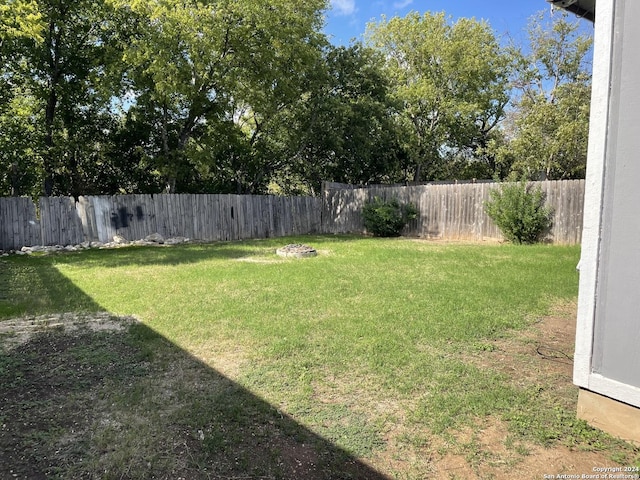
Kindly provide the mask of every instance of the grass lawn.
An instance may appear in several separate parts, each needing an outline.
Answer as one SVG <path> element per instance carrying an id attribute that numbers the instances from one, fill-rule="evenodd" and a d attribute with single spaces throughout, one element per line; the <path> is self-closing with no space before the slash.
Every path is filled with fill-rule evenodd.
<path id="1" fill-rule="evenodd" d="M 45 256 L 0 258 L 0 326 L 10 318 L 74 311 L 87 319 L 92 312 L 106 312 L 115 317 L 135 316 L 139 324 L 107 320 L 124 328 L 99 332 L 80 325 L 75 331 L 52 329 L 4 351 L 0 360 L 0 397 L 7 399 L 0 408 L 0 455 L 13 460 L 0 475 L 40 471 L 50 477 L 82 478 L 377 478 L 374 469 L 391 478 L 421 478 L 438 472 L 438 461 L 455 451 L 480 478 L 494 468 L 512 471 L 528 459 L 535 448 L 563 446 L 571 451 L 599 451 L 610 464 L 639 464 L 639 451 L 575 420 L 576 387 L 556 385 L 557 370 L 527 371 L 525 351 L 539 347 L 529 332 L 541 318 L 576 302 L 579 247 L 452 244 L 401 239 L 377 239 L 354 237 L 304 237 L 157 248 L 138 247 Z M 320 255 L 306 259 L 282 259 L 273 253 L 278 246 L 301 242 L 316 247 Z M 484 451 L 479 438 L 489 425 L 502 435 L 500 452 Z M 546 357 L 561 361 L 571 357 L 573 350 Z"/>

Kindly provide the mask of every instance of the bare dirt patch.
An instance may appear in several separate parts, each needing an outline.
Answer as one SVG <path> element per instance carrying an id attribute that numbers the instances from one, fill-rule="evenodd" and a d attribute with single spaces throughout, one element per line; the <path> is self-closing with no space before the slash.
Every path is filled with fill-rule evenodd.
<path id="1" fill-rule="evenodd" d="M 504 480 L 516 478 L 523 479 L 540 479 L 552 474 L 554 479 L 559 475 L 584 475 L 593 474 L 593 467 L 618 466 L 617 462 L 612 461 L 609 455 L 603 452 L 583 451 L 560 445 L 544 447 L 519 440 L 516 445 L 508 445 L 510 436 L 506 427 L 498 420 L 488 420 L 485 426 L 473 432 L 458 433 L 455 444 L 441 445 L 441 451 L 448 450 L 433 461 L 433 478 L 452 479 L 489 479 Z"/>
<path id="2" fill-rule="evenodd" d="M 499 339 L 487 344 L 485 348 L 467 355 L 464 359 L 480 367 L 499 371 L 512 376 L 514 383 L 522 385 L 539 384 L 548 389 L 577 391 L 572 382 L 573 360 L 575 333 L 576 303 L 569 303 L 555 307 L 551 315 L 539 319 L 528 329 L 518 331 L 516 335 L 506 339 Z"/>
<path id="3" fill-rule="evenodd" d="M 435 461 L 435 478 L 489 478 L 498 480 L 518 478 L 529 479 L 540 479 L 547 475 L 572 475 L 593 474 L 593 467 L 614 466 L 619 464 L 612 460 L 610 452 L 596 451 L 587 451 L 563 445 L 562 439 L 547 447 L 521 439 L 515 440 L 501 420 L 488 418 L 476 429 L 456 434 L 455 445 L 448 450 L 440 445 L 442 456 Z M 491 369 L 502 372 L 510 376 L 514 385 L 525 388 L 535 387 L 543 395 L 549 395 L 562 407 L 576 411 L 577 388 L 572 384 L 573 358 L 575 334 L 576 303 L 566 303 L 555 307 L 551 314 L 536 321 L 530 328 L 518 332 L 516 337 L 494 341 L 486 350 L 469 355 L 466 360 L 482 368 Z"/>
<path id="4" fill-rule="evenodd" d="M 0 346 L 9 349 L 26 343 L 36 334 L 54 330 L 65 332 L 77 332 L 80 328 L 95 332 L 102 331 L 123 331 L 130 325 L 138 321 L 133 317 L 118 317 L 106 312 L 98 312 L 96 313 L 64 313 L 36 316 L 25 316 L 0 322 Z"/>

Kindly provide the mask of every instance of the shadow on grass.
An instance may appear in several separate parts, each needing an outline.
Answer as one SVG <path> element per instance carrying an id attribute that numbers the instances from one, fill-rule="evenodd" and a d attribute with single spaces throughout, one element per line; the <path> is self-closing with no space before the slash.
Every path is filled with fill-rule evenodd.
<path id="1" fill-rule="evenodd" d="M 0 321 L 4 318 L 27 315 L 40 315 L 52 312 L 67 312 L 86 311 L 95 312 L 103 310 L 93 299 L 80 290 L 54 267 L 55 257 L 60 258 L 65 255 L 32 258 L 28 257 L 10 257 L 6 259 L 0 259 Z"/>
<path id="2" fill-rule="evenodd" d="M 34 332 L 34 319 L 21 322 L 0 321 L 1 332 L 0 339 L 0 478 L 203 479 L 219 478 L 288 479 L 380 479 L 387 478 L 349 453 L 321 437 L 230 379 L 195 358 L 146 326 L 132 320 L 103 315 L 97 320 L 89 314 L 69 322 L 67 317 L 50 317 L 48 326 Z M 91 311 L 100 309 L 86 294 L 75 287 L 50 264 L 42 259 L 18 259 L 3 265 L 3 281 L 12 280 L 11 276 L 39 278 L 40 297 L 63 295 L 73 300 L 62 304 L 51 298 L 25 313 L 57 312 L 60 305 Z M 7 316 L 7 297 L 22 294 L 14 289 L 0 298 L 0 314 Z M 26 279 L 13 278 L 20 286 Z"/>
<path id="3" fill-rule="evenodd" d="M 240 241 L 151 246 L 129 246 L 112 249 L 95 249 L 41 258 L 53 258 L 59 262 L 75 262 L 79 260 L 88 265 L 106 268 L 114 268 L 126 266 L 165 265 L 170 266 L 195 263 L 208 260 L 230 260 L 255 257 L 271 256 L 275 259 L 280 259 L 276 254 L 276 249 L 290 243 L 304 243 L 320 248 L 323 243 L 349 242 L 363 237 L 354 236 L 310 236 L 306 237 L 287 237 Z"/>

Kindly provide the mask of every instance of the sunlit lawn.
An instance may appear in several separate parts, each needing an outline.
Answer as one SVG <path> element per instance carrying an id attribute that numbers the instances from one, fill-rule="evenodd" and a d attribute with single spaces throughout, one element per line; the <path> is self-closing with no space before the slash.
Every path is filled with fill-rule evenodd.
<path id="1" fill-rule="evenodd" d="M 484 369 L 468 360 L 469 354 L 493 350 L 496 340 L 513 338 L 554 307 L 574 301 L 577 295 L 579 247 L 558 246 L 521 246 L 490 244 L 453 244 L 402 239 L 381 239 L 321 236 L 157 248 L 132 248 L 4 260 L 0 312 L 1 317 L 69 311 L 106 311 L 120 315 L 133 315 L 156 332 L 333 443 L 362 458 L 371 458 L 388 448 L 386 432 L 400 425 L 404 444 L 418 448 L 432 435 L 444 435 L 456 429 L 472 427 L 484 418 L 499 418 L 517 438 L 542 444 L 569 439 L 576 444 L 592 444 L 600 435 L 574 419 L 573 398 L 535 395 L 535 385 L 520 385 L 498 370 Z M 283 259 L 274 254 L 276 247 L 299 242 L 315 246 L 319 256 L 307 259 Z"/>

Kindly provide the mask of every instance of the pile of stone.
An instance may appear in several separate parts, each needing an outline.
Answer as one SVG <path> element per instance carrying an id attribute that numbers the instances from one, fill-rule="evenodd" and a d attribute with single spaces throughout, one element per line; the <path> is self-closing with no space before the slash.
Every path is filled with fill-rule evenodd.
<path id="1" fill-rule="evenodd" d="M 293 257 L 297 258 L 312 257 L 317 255 L 317 251 L 312 247 L 302 244 L 289 244 L 276 250 L 277 255 L 284 257 Z"/>
<path id="2" fill-rule="evenodd" d="M 191 239 L 184 237 L 176 237 L 164 238 L 160 233 L 154 233 L 142 239 L 132 241 L 128 241 L 124 236 L 118 234 L 114 236 L 112 241 L 104 243 L 99 241 L 83 242 L 79 244 L 46 246 L 37 245 L 33 246 L 23 246 L 20 250 L 0 251 L 0 256 L 7 256 L 11 254 L 22 255 L 29 255 L 35 253 L 41 253 L 48 254 L 62 252 L 71 252 L 92 249 L 100 249 L 119 248 L 129 246 L 144 246 L 167 245 L 174 245 L 188 243 Z"/>

